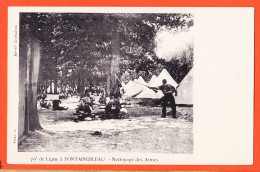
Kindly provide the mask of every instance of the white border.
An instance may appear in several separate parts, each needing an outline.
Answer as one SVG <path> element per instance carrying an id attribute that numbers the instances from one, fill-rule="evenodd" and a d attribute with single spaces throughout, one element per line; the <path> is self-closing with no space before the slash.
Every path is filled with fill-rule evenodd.
<path id="1" fill-rule="evenodd" d="M 152 7 L 143 8 L 121 7 L 13 7 L 9 7 L 8 10 L 8 151 L 7 161 L 11 164 L 122 164 L 145 164 L 142 162 L 127 163 L 121 162 L 114 162 L 110 161 L 111 157 L 132 158 L 157 158 L 158 162 L 144 163 L 159 165 L 163 164 L 170 165 L 174 164 L 185 165 L 193 164 L 224 165 L 248 165 L 253 163 L 253 120 L 254 54 L 254 8 L 174 8 Z M 93 153 L 82 152 L 80 153 L 64 152 L 60 153 L 50 152 L 39 152 L 35 153 L 25 152 L 17 152 L 18 120 L 18 57 L 14 57 L 14 29 L 15 25 L 19 26 L 19 12 L 56 12 L 101 13 L 193 13 L 195 16 L 195 26 L 196 32 L 195 36 L 194 99 L 194 154 L 149 154 L 127 153 L 115 154 Z M 104 162 L 87 161 L 85 162 L 51 162 L 29 161 L 34 157 L 46 157 L 46 155 L 53 158 L 68 157 L 74 156 L 81 157 L 106 157 Z M 16 143 L 14 143 L 14 137 L 16 137 Z"/>

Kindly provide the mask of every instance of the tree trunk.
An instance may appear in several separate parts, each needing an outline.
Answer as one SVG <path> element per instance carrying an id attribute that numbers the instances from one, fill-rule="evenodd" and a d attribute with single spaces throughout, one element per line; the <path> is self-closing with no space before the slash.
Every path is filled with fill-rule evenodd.
<path id="1" fill-rule="evenodd" d="M 48 82 L 47 80 L 45 83 L 45 93 L 47 94 Z"/>
<path id="2" fill-rule="evenodd" d="M 52 79 L 51 78 L 50 85 L 50 92 L 48 93 L 53 94 L 52 89 L 53 91 L 52 85 L 53 81 L 52 83 Z"/>
<path id="3" fill-rule="evenodd" d="M 27 88 L 28 84 L 27 79 L 27 67 L 28 45 L 25 43 L 26 42 L 21 40 L 20 42 L 19 61 L 19 98 L 18 125 L 18 135 L 20 139 L 23 135 L 24 135 L 28 134 L 29 130 L 29 119 L 28 115 L 29 115 L 27 106 L 28 98 L 27 92 L 28 94 Z"/>
<path id="4" fill-rule="evenodd" d="M 81 74 L 81 92 L 80 94 L 83 98 L 85 94 L 85 71 L 86 70 L 82 69 Z"/>
<path id="5" fill-rule="evenodd" d="M 72 81 L 71 87 L 72 85 L 72 89 L 74 92 L 75 85 L 74 81 L 74 77 L 73 74 L 71 79 Z"/>
<path id="6" fill-rule="evenodd" d="M 27 61 L 27 87 L 27 110 L 28 114 L 27 119 L 29 122 L 29 130 L 32 131 L 39 129 L 41 129 L 37 111 L 37 86 L 39 70 L 40 58 L 40 45 L 38 41 L 34 40 L 30 42 L 28 46 Z"/>
<path id="7" fill-rule="evenodd" d="M 54 65 L 55 65 L 54 70 L 54 94 L 58 94 L 57 88 L 58 86 L 58 70 L 57 66 L 58 62 L 58 58 L 56 54 L 55 56 L 55 60 Z"/>
<path id="8" fill-rule="evenodd" d="M 61 91 L 65 91 L 66 90 L 66 86 L 68 85 L 64 84 L 64 82 L 66 75 L 66 69 L 65 67 L 62 71 L 62 77 L 61 75 L 60 85 Z"/>
<path id="9" fill-rule="evenodd" d="M 81 77 L 80 78 L 81 72 L 81 71 L 79 68 L 77 78 L 77 92 L 80 93 L 81 91 L 81 81 L 80 83 Z"/>
<path id="10" fill-rule="evenodd" d="M 63 90 L 63 82 L 64 74 L 64 70 L 62 70 L 62 75 L 60 79 L 60 92 L 63 92 L 64 88 Z"/>
<path id="11" fill-rule="evenodd" d="M 81 67 L 78 71 L 78 79 L 77 77 L 78 81 L 77 86 L 77 91 L 80 95 L 80 97 L 83 97 L 84 95 L 84 90 L 85 92 L 84 88 L 85 84 L 84 72 L 82 68 Z"/>
<path id="12" fill-rule="evenodd" d="M 110 83 L 107 84 L 110 84 L 110 95 L 112 95 L 116 98 L 119 98 L 120 96 L 120 90 L 118 80 L 119 82 L 119 72 L 120 54 L 119 47 L 120 49 L 119 42 L 119 33 L 117 32 L 113 32 L 112 35 L 112 55 L 110 71 Z"/>
<path id="13" fill-rule="evenodd" d="M 68 87 L 72 87 L 72 78 L 73 77 L 69 76 Z"/>
<path id="14" fill-rule="evenodd" d="M 110 96 L 110 72 L 107 76 L 107 80 L 106 89 L 106 95 L 107 97 Z"/>

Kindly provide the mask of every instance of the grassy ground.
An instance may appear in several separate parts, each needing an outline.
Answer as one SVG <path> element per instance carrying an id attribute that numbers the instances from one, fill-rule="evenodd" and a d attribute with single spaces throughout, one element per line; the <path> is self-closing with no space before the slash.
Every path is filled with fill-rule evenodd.
<path id="1" fill-rule="evenodd" d="M 38 113 L 39 113 L 40 122 L 44 130 L 30 133 L 28 137 L 19 143 L 18 150 L 22 152 L 127 152 L 160 153 L 193 153 L 193 111 L 192 107 L 177 107 L 177 119 L 172 119 L 170 110 L 169 108 L 167 118 L 160 118 L 161 112 L 161 107 L 153 107 L 141 106 L 134 104 L 130 107 L 126 107 L 127 112 L 125 119 L 95 120 L 74 122 L 75 116 L 73 115 L 75 106 L 73 106 L 79 102 L 76 101 L 66 100 L 62 103 L 67 104 L 75 104 L 65 111 L 54 111 L 50 109 L 39 109 Z M 100 112 L 105 111 L 95 109 L 94 112 Z"/>

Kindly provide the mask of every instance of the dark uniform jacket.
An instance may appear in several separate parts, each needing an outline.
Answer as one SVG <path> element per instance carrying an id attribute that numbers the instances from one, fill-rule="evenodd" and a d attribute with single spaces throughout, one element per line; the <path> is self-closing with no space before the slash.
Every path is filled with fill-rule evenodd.
<path id="1" fill-rule="evenodd" d="M 177 92 L 175 88 L 176 87 L 171 86 L 173 85 L 168 84 L 164 84 L 158 87 L 158 89 L 162 91 L 164 95 L 171 94 L 173 94 L 175 92 L 177 95 Z"/>

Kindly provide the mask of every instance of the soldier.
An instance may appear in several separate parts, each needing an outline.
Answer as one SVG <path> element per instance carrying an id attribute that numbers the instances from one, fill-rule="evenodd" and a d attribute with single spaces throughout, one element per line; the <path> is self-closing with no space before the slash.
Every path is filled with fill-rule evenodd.
<path id="1" fill-rule="evenodd" d="M 69 108 L 62 107 L 60 106 L 61 102 L 60 100 L 53 100 L 52 104 L 53 102 L 53 108 L 54 112 L 56 110 L 66 110 Z"/>
<path id="2" fill-rule="evenodd" d="M 112 116 L 113 114 L 116 119 L 119 118 L 119 115 L 121 107 L 119 100 L 113 97 L 115 96 L 111 95 L 110 97 L 110 101 L 108 103 L 105 108 L 106 118 L 109 118 L 107 119 L 111 118 L 111 114 Z"/>
<path id="3" fill-rule="evenodd" d="M 43 109 L 44 108 L 48 109 L 49 108 L 48 105 L 47 100 L 46 102 L 44 97 L 42 97 L 40 101 L 40 105 Z"/>
<path id="4" fill-rule="evenodd" d="M 173 96 L 174 91 L 175 92 L 175 96 L 177 96 L 177 90 L 172 85 L 168 84 L 167 85 L 167 80 L 165 79 L 163 79 L 162 83 L 164 84 L 158 87 L 150 87 L 148 88 L 155 90 L 153 91 L 157 92 L 157 90 L 161 90 L 162 91 L 164 95 L 160 100 L 161 103 L 162 101 L 162 116 L 160 117 L 165 118 L 166 116 L 166 107 L 169 101 L 170 103 L 170 105 L 172 109 L 172 117 L 175 118 L 176 118 L 176 107 L 175 100 Z"/>
<path id="5" fill-rule="evenodd" d="M 102 94 L 99 100 L 100 105 L 101 104 L 104 104 L 105 106 L 106 102 L 106 98 L 104 94 Z"/>
<path id="6" fill-rule="evenodd" d="M 84 113 L 91 113 L 92 109 L 91 111 L 92 108 L 91 108 L 93 104 L 92 105 L 93 101 L 91 99 L 90 94 L 89 96 L 89 92 L 87 95 L 80 100 L 80 103 L 76 111 L 76 113 L 79 113 L 80 111 L 84 111 Z"/>

